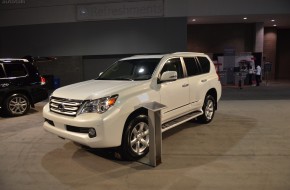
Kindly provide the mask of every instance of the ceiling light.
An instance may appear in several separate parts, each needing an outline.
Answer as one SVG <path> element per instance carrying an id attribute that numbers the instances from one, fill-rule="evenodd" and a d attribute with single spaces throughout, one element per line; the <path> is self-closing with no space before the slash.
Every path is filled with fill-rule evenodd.
<path id="1" fill-rule="evenodd" d="M 275 22 L 274 18 L 273 20 L 272 18 L 271 22 Z"/>
<path id="2" fill-rule="evenodd" d="M 276 27 L 277 25 L 276 24 L 272 25 Z"/>
<path id="3" fill-rule="evenodd" d="M 245 20 L 247 20 L 247 17 L 242 18 Z"/>
<path id="4" fill-rule="evenodd" d="M 192 22 L 195 22 L 196 20 L 197 19 L 192 19 Z"/>

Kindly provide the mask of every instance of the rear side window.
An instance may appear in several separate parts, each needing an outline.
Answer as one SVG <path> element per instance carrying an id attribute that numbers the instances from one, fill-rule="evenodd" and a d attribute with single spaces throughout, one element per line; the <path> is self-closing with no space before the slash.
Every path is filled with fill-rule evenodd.
<path id="1" fill-rule="evenodd" d="M 5 78 L 5 74 L 1 63 L 0 65 L 0 78 Z"/>
<path id="2" fill-rule="evenodd" d="M 202 73 L 208 73 L 210 70 L 210 61 L 205 57 L 197 57 L 202 69 Z"/>
<path id="3" fill-rule="evenodd" d="M 194 76 L 200 74 L 200 69 L 197 62 L 195 58 L 183 58 L 184 60 L 187 72 L 187 74 L 190 78 L 190 76 Z"/>
<path id="4" fill-rule="evenodd" d="M 8 64 L 4 64 L 5 72 L 6 70 L 7 77 L 17 77 L 26 76 L 27 74 L 27 72 L 23 64 L 21 63 L 10 63 Z"/>
<path id="5" fill-rule="evenodd" d="M 177 73 L 177 78 L 179 79 L 184 77 L 184 75 L 182 65 L 180 59 L 181 58 L 175 58 L 168 60 L 165 64 L 163 68 L 162 69 L 161 74 L 162 76 L 163 72 L 168 71 L 176 71 Z"/>

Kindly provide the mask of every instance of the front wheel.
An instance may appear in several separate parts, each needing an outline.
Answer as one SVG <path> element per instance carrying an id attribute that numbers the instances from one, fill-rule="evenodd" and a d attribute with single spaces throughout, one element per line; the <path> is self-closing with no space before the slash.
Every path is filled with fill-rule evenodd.
<path id="1" fill-rule="evenodd" d="M 202 115 L 197 118 L 200 123 L 204 123 L 205 124 L 210 123 L 213 119 L 215 111 L 215 106 L 216 102 L 214 98 L 210 95 L 207 95 L 205 98 L 204 103 L 202 109 L 204 113 L 202 114 L 204 115 Z"/>
<path id="2" fill-rule="evenodd" d="M 20 116 L 26 114 L 30 109 L 30 103 L 28 97 L 23 94 L 14 94 L 12 95 L 11 95 L 6 99 L 4 107 L 6 114 L 8 114 L 10 116 Z"/>
<path id="3" fill-rule="evenodd" d="M 131 120 L 126 127 L 125 131 L 124 131 L 121 149 L 122 149 L 122 157 L 127 160 L 137 160 L 143 157 L 148 153 L 149 149 L 149 131 L 148 120 L 148 116 L 144 115 L 139 115 Z"/>

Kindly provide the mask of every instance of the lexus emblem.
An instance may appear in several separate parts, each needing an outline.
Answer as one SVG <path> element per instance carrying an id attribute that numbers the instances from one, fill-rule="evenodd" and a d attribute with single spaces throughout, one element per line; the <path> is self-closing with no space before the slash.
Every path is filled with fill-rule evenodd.
<path id="1" fill-rule="evenodd" d="M 63 104 L 59 104 L 58 106 L 58 110 L 62 112 L 64 112 L 65 107 L 64 106 Z"/>

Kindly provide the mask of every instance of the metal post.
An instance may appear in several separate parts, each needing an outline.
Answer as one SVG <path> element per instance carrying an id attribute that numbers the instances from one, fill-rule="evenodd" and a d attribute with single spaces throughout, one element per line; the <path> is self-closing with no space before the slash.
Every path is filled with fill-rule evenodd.
<path id="1" fill-rule="evenodd" d="M 153 111 L 148 109 L 148 113 L 149 119 L 148 117 L 149 127 L 149 140 L 150 144 L 149 149 L 149 161 L 150 165 L 155 166 L 159 165 L 161 162 L 161 157 L 162 145 L 161 141 L 162 141 L 161 127 L 160 114 L 160 110 L 156 111 Z"/>
<path id="2" fill-rule="evenodd" d="M 148 114 L 149 134 L 149 144 L 150 142 L 149 149 L 149 165 L 155 167 L 161 163 L 162 161 L 161 154 L 162 156 L 162 141 L 161 122 L 161 110 L 165 108 L 166 106 L 161 104 L 157 102 L 151 102 L 149 103 L 144 104 L 141 106 L 145 108 L 148 110 Z"/>

